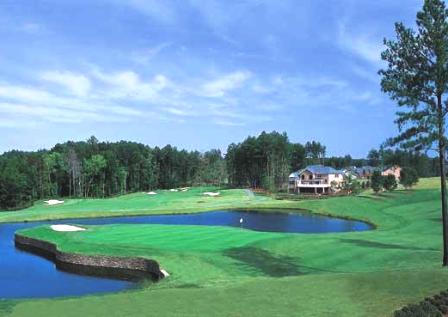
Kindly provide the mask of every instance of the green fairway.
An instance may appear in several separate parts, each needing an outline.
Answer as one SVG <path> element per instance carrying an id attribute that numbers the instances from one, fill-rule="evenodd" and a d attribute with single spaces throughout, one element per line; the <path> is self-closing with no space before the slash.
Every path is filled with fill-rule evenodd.
<path id="1" fill-rule="evenodd" d="M 215 210 L 225 208 L 243 208 L 261 204 L 268 205 L 274 200 L 264 197 L 254 196 L 243 190 L 221 190 L 212 187 L 197 187 L 184 192 L 181 191 L 173 192 L 166 190 L 157 191 L 157 195 L 149 195 L 146 193 L 137 193 L 105 199 L 65 199 L 63 204 L 50 206 L 41 201 L 36 202 L 32 207 L 20 211 L 6 212 L 0 212 L 0 222 L 25 221 L 30 221 L 54 219 L 92 217 L 120 216 L 121 215 L 141 215 L 167 213 L 186 213 L 211 210 Z M 216 197 L 205 196 L 203 192 L 209 192 L 214 190 L 219 191 L 220 195 Z M 275 205 L 280 204 L 275 201 Z M 283 202 L 283 204 L 288 204 L 288 202 Z"/>
<path id="2" fill-rule="evenodd" d="M 62 250 L 75 253 L 145 257 L 156 260 L 172 275 L 159 283 L 144 285 L 136 290 L 107 295 L 63 299 L 0 301 L 0 312 L 14 316 L 42 315 L 49 316 L 124 316 L 128 315 L 197 316 L 387 316 L 403 304 L 419 300 L 448 287 L 448 272 L 441 268 L 441 230 L 438 179 L 423 179 L 415 190 L 394 192 L 375 196 L 367 193 L 357 197 L 340 197 L 292 202 L 275 200 L 250 195 L 244 190 L 221 191 L 222 197 L 203 197 L 201 188 L 185 192 L 163 192 L 158 195 L 135 194 L 104 200 L 68 200 L 64 206 L 45 206 L 41 203 L 23 211 L 0 213 L 0 221 L 86 216 L 189 212 L 222 208 L 257 207 L 302 208 L 319 213 L 366 220 L 378 226 L 376 230 L 361 232 L 314 234 L 267 233 L 223 227 L 149 225 L 122 225 L 88 226 L 86 231 L 72 232 L 55 232 L 44 226 L 26 230 L 22 234 L 54 242 Z"/>

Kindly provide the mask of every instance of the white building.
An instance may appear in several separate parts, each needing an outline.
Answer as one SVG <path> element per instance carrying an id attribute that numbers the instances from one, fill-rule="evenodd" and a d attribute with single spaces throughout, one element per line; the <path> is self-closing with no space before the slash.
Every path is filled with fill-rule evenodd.
<path id="1" fill-rule="evenodd" d="M 344 173 L 331 167 L 320 165 L 310 165 L 304 169 L 290 174 L 288 190 L 298 194 L 304 193 L 319 194 L 328 194 L 336 192 L 340 190 L 344 181 Z"/>

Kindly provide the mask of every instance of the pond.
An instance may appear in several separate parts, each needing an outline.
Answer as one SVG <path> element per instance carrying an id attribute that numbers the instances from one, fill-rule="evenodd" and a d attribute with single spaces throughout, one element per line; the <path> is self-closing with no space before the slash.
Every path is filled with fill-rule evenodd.
<path id="1" fill-rule="evenodd" d="M 165 224 L 188 225 L 225 226 L 240 227 L 240 219 L 243 219 L 242 227 L 250 230 L 274 232 L 303 233 L 319 233 L 360 231 L 371 230 L 372 226 L 363 222 L 313 215 L 306 213 L 283 213 L 272 211 L 266 212 L 223 210 L 210 212 L 190 214 L 121 217 L 78 219 L 23 223 L 9 223 L 0 225 L 0 298 L 36 298 L 84 295 L 119 291 L 136 287 L 136 283 L 127 281 L 78 275 L 57 270 L 53 262 L 33 254 L 16 249 L 14 245 L 14 231 L 50 223 L 67 224 L 65 223 L 91 225 L 114 224 Z"/>

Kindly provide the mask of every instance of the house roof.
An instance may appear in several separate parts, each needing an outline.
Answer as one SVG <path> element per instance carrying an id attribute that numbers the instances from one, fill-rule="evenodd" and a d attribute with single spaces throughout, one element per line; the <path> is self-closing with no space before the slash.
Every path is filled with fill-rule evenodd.
<path id="1" fill-rule="evenodd" d="M 301 171 L 297 171 L 292 173 L 289 175 L 289 178 L 297 178 Z"/>
<path id="2" fill-rule="evenodd" d="M 392 165 L 390 166 L 385 166 L 382 171 L 383 171 L 383 172 L 388 170 L 391 169 L 397 169 L 401 167 L 397 165 Z"/>
<path id="3" fill-rule="evenodd" d="M 341 173 L 332 167 L 321 165 L 308 165 L 304 170 L 308 171 L 314 174 L 336 174 Z"/>
<path id="4" fill-rule="evenodd" d="M 305 168 L 301 170 L 294 172 L 289 175 L 290 178 L 295 178 L 297 177 L 305 171 L 308 171 L 314 174 L 343 174 L 343 171 L 337 170 L 331 167 L 322 165 L 310 165 Z"/>
<path id="5" fill-rule="evenodd" d="M 367 173 L 372 174 L 374 171 L 379 170 L 380 170 L 379 168 L 370 166 L 361 166 L 363 167 L 355 168 L 354 172 L 359 175 L 362 176 L 362 175 Z"/>

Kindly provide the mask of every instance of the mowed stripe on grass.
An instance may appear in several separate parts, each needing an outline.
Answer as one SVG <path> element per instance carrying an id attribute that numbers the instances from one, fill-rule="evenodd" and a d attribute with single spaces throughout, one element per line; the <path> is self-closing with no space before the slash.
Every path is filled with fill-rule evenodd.
<path id="1" fill-rule="evenodd" d="M 271 206 L 308 209 L 314 212 L 366 220 L 376 224 L 378 229 L 372 231 L 322 234 L 290 234 L 257 232 L 235 228 L 190 226 L 126 225 L 92 226 L 86 231 L 54 234 L 46 226 L 28 232 L 49 240 L 54 239 L 61 248 L 84 253 L 120 254 L 124 256 L 144 256 L 157 259 L 172 275 L 167 280 L 132 291 L 108 295 L 66 299 L 36 300 L 9 302 L 8 311 L 14 316 L 24 316 L 40 311 L 48 316 L 57 316 L 72 308 L 79 315 L 111 316 L 140 315 L 146 312 L 163 316 L 328 316 L 388 316 L 395 309 L 411 301 L 416 301 L 448 287 L 448 274 L 441 266 L 441 231 L 438 179 L 423 179 L 416 190 L 395 192 L 375 196 L 368 193 L 358 197 L 342 197 L 294 202 L 278 202 L 268 199 L 257 203 L 262 207 Z M 239 205 L 238 196 L 250 199 L 243 191 L 236 192 L 234 206 Z"/>

